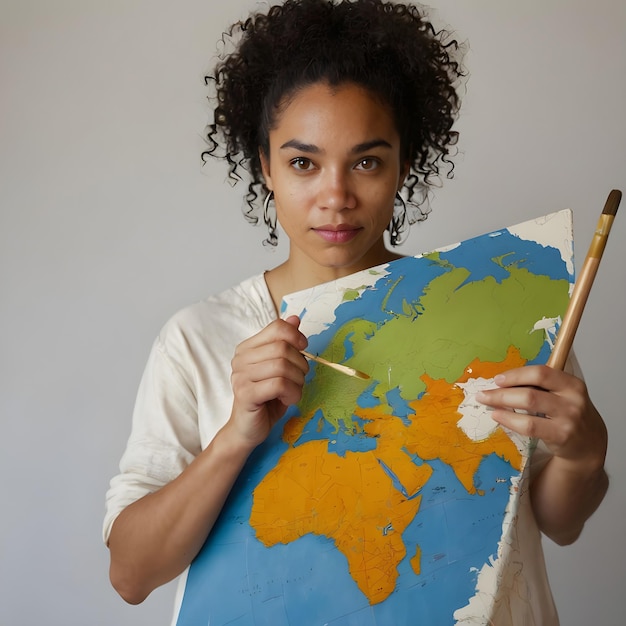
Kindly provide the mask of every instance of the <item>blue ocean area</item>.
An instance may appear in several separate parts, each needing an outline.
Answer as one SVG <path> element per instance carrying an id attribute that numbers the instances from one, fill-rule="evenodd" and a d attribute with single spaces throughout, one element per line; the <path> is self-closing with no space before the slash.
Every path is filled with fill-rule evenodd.
<path id="1" fill-rule="evenodd" d="M 492 277 L 499 283 L 510 275 L 507 266 L 514 266 L 527 270 L 532 274 L 545 275 L 554 280 L 573 278 L 569 273 L 558 249 L 550 246 L 545 246 L 533 241 L 521 239 L 505 229 L 466 241 L 461 245 L 439 254 L 441 260 L 447 262 L 454 267 L 467 269 L 470 273 L 464 284 L 483 280 L 488 277 Z"/>

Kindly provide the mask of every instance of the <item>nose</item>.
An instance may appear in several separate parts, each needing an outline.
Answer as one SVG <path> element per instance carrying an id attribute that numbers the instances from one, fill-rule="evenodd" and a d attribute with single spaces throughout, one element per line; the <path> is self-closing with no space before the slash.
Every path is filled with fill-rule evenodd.
<path id="1" fill-rule="evenodd" d="M 341 211 L 347 209 L 352 209 L 356 207 L 356 197 L 349 174 L 345 172 L 340 168 L 327 170 L 324 176 L 320 177 L 320 188 L 318 198 L 319 208 L 335 211 Z"/>

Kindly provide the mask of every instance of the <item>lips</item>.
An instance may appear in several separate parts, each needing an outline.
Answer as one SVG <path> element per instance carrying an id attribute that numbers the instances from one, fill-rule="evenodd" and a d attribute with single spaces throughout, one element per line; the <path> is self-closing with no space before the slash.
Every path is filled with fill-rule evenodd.
<path id="1" fill-rule="evenodd" d="M 331 243 L 346 243 L 352 240 L 361 231 L 361 227 L 344 224 L 337 225 L 324 225 L 312 229 L 324 240 Z"/>

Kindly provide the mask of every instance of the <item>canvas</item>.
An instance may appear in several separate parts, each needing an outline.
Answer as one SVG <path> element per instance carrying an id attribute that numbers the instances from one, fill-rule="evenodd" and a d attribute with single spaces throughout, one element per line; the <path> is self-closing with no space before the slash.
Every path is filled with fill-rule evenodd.
<path id="1" fill-rule="evenodd" d="M 495 588 L 506 583 L 498 566 L 517 512 L 516 504 L 533 441 L 504 431 L 473 398 L 478 390 L 491 387 L 496 373 L 525 364 L 546 363 L 574 281 L 571 212 L 561 211 L 415 257 L 408 257 L 285 297 L 280 316 L 299 315 L 310 352 L 368 373 L 368 380 L 348 376 L 312 361 L 300 404 L 290 408 L 269 437 L 250 457 L 203 549 L 191 565 L 177 624 L 286 625 L 320 624 L 369 626 L 470 623 L 479 603 L 495 601 Z"/>

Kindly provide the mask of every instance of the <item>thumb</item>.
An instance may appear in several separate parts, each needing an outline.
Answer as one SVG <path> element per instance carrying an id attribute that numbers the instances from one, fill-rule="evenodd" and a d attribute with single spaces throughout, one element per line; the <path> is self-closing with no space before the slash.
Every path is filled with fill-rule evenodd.
<path id="1" fill-rule="evenodd" d="M 299 317 L 295 315 L 292 315 L 285 319 L 285 321 L 296 328 L 299 328 L 300 322 L 301 321 Z"/>
<path id="2" fill-rule="evenodd" d="M 299 328 L 301 321 L 299 317 L 295 315 L 292 315 L 283 320 L 287 323 L 297 329 Z M 299 343 L 302 343 L 298 348 L 300 350 L 305 349 L 308 344 L 308 340 L 304 334 L 300 330 L 299 334 L 300 336 Z"/>

